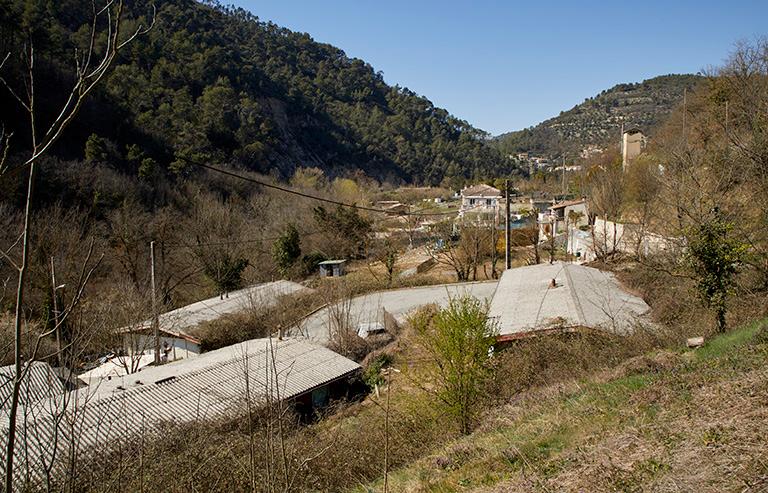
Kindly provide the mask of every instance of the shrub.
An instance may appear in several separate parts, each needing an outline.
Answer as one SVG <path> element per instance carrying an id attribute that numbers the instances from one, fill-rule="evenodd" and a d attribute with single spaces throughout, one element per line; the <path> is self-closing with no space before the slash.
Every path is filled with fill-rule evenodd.
<path id="1" fill-rule="evenodd" d="M 381 370 L 392 364 L 392 357 L 387 353 L 381 353 L 372 359 L 372 360 L 365 369 L 363 375 L 363 379 L 367 386 L 372 389 L 384 382 L 384 380 L 381 374 Z"/>
<path id="2" fill-rule="evenodd" d="M 431 357 L 434 364 L 430 383 L 435 389 L 434 393 L 449 415 L 453 416 L 463 435 L 469 433 L 479 408 L 485 383 L 490 373 L 491 353 L 497 331 L 495 326 L 487 319 L 487 305 L 469 296 L 451 299 L 447 307 L 436 312 L 431 316 L 420 315 L 412 318 L 412 323 L 419 336 L 422 344 Z"/>

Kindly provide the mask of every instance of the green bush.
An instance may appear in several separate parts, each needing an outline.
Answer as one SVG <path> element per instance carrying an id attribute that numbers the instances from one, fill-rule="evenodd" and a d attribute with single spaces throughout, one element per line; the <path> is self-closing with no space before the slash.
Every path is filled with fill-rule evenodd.
<path id="1" fill-rule="evenodd" d="M 392 361 L 392 357 L 387 353 L 381 353 L 373 359 L 365 369 L 363 375 L 363 380 L 369 388 L 373 389 L 378 385 L 384 384 L 384 379 L 381 374 L 381 370 L 391 365 Z"/>

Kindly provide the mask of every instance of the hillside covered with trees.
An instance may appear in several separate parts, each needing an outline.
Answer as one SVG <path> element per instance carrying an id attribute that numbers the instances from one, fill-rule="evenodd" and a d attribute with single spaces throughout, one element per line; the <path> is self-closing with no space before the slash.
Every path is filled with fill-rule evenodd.
<path id="1" fill-rule="evenodd" d="M 498 136 L 495 141 L 504 154 L 526 152 L 553 157 L 566 153 L 571 156 L 578 156 L 582 150 L 590 146 L 605 148 L 620 141 L 621 127 L 637 126 L 649 135 L 669 117 L 675 107 L 682 103 L 685 90 L 694 88 L 703 78 L 696 75 L 677 75 L 671 74 L 648 79 L 640 83 L 619 84 L 592 97 L 557 116 L 532 127 Z"/>
<path id="2" fill-rule="evenodd" d="M 311 38 L 264 23 L 243 11 L 185 0 L 156 1 L 156 9 L 140 0 L 0 0 L 0 366 L 0 490 L 7 492 L 186 491 L 317 492 L 765 491 L 768 486 L 768 213 L 768 39 L 738 45 L 728 60 L 699 82 L 692 76 L 668 76 L 609 91 L 549 122 L 549 132 L 573 148 L 611 132 L 618 123 L 641 126 L 653 136 L 641 154 L 623 163 L 615 147 L 584 161 L 582 172 L 562 175 L 561 187 L 587 203 L 549 202 L 556 188 L 543 172 L 517 178 L 507 149 L 490 146 L 486 135 L 405 89 L 389 87 L 371 67 Z M 491 179 L 514 193 L 521 227 L 502 236 L 496 195 L 455 197 L 456 185 Z M 447 283 L 498 279 L 502 264 L 544 264 L 540 277 L 518 270 L 524 282 Z M 328 278 L 319 273 L 323 261 L 345 266 L 346 274 Z M 590 259 L 571 248 L 588 234 Z M 583 282 L 557 261 L 581 263 Z M 685 108 L 678 104 L 685 80 L 691 83 Z M 263 294 L 272 280 L 291 289 Z M 398 185 L 403 182 L 452 185 L 445 188 Z M 563 217 L 538 215 L 540 210 L 563 210 Z M 624 306 L 638 315 L 625 325 Z"/>
<path id="3" fill-rule="evenodd" d="M 341 49 L 314 41 L 307 33 L 297 33 L 263 21 L 244 10 L 188 0 L 157 1 L 154 28 L 119 56 L 114 69 L 86 105 L 55 153 L 62 159 L 100 159 L 129 174 L 144 176 L 157 172 L 173 175 L 184 172 L 189 160 L 228 164 L 283 178 L 291 176 L 297 167 L 318 167 L 333 177 L 359 170 L 380 181 L 438 184 L 446 177 L 475 179 L 506 173 L 508 165 L 497 150 L 486 145 L 487 135 L 406 88 L 385 84 L 382 74 L 362 60 L 348 57 Z M 87 40 L 91 3 L 68 0 L 55 2 L 4 0 L 0 4 L 3 52 L 15 52 L 31 38 L 35 45 L 39 109 L 52 109 L 64 95 L 54 89 L 72 77 L 74 48 Z M 126 30 L 153 15 L 150 2 L 138 1 L 126 6 Z M 11 87 L 21 92 L 22 61 L 14 55 L 2 70 Z M 6 90 L 0 96 L 6 122 L 22 122 L 22 109 Z M 11 155 L 28 139 L 28 125 L 10 126 L 14 136 Z M 103 36 L 95 42 L 104 45 Z"/>

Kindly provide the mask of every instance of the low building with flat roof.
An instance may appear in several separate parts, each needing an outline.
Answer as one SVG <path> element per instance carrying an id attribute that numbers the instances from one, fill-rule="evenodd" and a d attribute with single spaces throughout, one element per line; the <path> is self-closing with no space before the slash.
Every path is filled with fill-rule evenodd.
<path id="1" fill-rule="evenodd" d="M 340 259 L 336 260 L 329 260 L 318 263 L 321 277 L 340 277 L 345 275 L 346 260 Z"/>
<path id="2" fill-rule="evenodd" d="M 628 334 L 639 324 L 648 322 L 646 315 L 651 309 L 642 299 L 626 291 L 612 273 L 581 265 L 565 263 L 553 263 L 528 266 L 506 270 L 501 277 L 489 310 L 489 317 L 498 324 L 500 339 L 512 339 L 541 330 L 556 328 L 586 328 L 603 330 L 616 334 Z"/>
<path id="3" fill-rule="evenodd" d="M 162 362 L 195 357 L 201 353 L 201 340 L 197 333 L 197 328 L 202 324 L 216 320 L 222 317 L 251 309 L 267 308 L 276 304 L 282 296 L 308 291 L 306 287 L 294 282 L 283 280 L 279 280 L 255 285 L 200 301 L 160 314 L 158 318 L 159 344 Z M 121 336 L 123 344 L 123 352 L 113 357 L 103 365 L 84 374 L 83 378 L 91 380 L 133 372 L 154 361 L 154 353 L 155 341 L 152 320 L 148 319 L 116 330 Z"/>
<path id="4" fill-rule="evenodd" d="M 315 407 L 322 406 L 330 399 L 344 396 L 348 387 L 347 383 L 361 368 L 359 364 L 324 347 L 301 339 L 256 339 L 203 354 L 198 357 L 160 366 L 148 367 L 136 373 L 104 380 L 99 384 L 60 394 L 23 406 L 19 411 L 17 432 L 15 473 L 18 485 L 28 485 L 30 490 L 41 486 L 46 468 L 53 464 L 54 475 L 66 466 L 66 461 L 72 452 L 87 460 L 98 460 L 100 454 L 106 456 L 118 442 L 129 443 L 140 434 L 157 435 L 169 424 L 211 420 L 240 415 L 250 407 L 260 407 L 279 402 L 290 403 L 301 413 L 310 414 Z M 0 458 L 4 460 L 8 430 L 8 415 L 0 412 Z"/>

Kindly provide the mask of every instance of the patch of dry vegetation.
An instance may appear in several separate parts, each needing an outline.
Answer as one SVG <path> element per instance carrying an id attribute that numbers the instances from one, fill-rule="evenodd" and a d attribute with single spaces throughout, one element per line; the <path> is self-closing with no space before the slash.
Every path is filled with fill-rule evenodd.
<path id="1" fill-rule="evenodd" d="M 753 325 L 714 340 L 698 352 L 677 353 L 661 352 L 630 360 L 610 372 L 539 388 L 519 394 L 517 398 L 489 412 L 484 423 L 472 436 L 454 442 L 394 475 L 390 480 L 392 491 L 413 492 L 481 491 L 486 492 L 554 491 L 764 491 L 768 486 L 768 449 L 763 431 L 768 423 L 768 373 L 765 368 L 768 350 L 760 324 Z"/>

